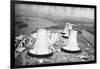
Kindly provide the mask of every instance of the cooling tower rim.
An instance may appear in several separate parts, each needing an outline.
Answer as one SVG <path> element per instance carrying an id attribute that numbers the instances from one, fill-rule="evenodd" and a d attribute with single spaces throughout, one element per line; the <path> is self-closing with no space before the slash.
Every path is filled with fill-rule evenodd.
<path id="1" fill-rule="evenodd" d="M 69 36 L 64 36 L 64 35 L 61 37 L 65 38 L 69 38 Z"/>
<path id="2" fill-rule="evenodd" d="M 61 32 L 61 34 L 65 35 L 64 34 L 66 33 Z"/>
<path id="3" fill-rule="evenodd" d="M 30 53 L 28 50 L 27 54 L 28 56 L 38 58 L 45 58 L 49 57 L 53 55 L 53 53 L 43 54 L 36 54 Z"/>
<path id="4" fill-rule="evenodd" d="M 80 50 L 73 51 L 64 49 L 65 48 L 61 48 L 61 51 L 68 53 L 73 53 L 71 54 L 77 53 L 81 53 L 82 52 L 81 48 Z"/>

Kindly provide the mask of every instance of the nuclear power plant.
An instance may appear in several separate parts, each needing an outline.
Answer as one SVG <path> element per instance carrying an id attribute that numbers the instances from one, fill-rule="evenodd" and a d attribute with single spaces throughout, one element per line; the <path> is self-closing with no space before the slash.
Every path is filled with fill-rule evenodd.
<path id="1" fill-rule="evenodd" d="M 33 58 L 37 60 L 39 64 L 41 64 L 45 62 L 45 61 L 49 61 L 50 63 L 53 62 L 54 63 L 59 61 L 59 58 L 56 62 L 55 60 L 57 57 L 55 59 L 55 57 L 58 53 L 58 55 L 65 54 L 63 58 L 60 59 L 63 59 L 66 55 L 68 58 L 68 54 L 73 54 L 73 55 L 81 53 L 79 54 L 83 54 L 84 53 L 81 46 L 80 45 L 78 41 L 78 31 L 73 29 L 74 24 L 70 23 L 65 23 L 65 25 L 64 29 L 60 32 L 59 31 L 53 32 L 53 31 L 48 29 L 42 28 L 36 29 L 38 30 L 34 33 L 29 34 L 31 35 L 20 35 L 16 37 L 16 43 L 19 39 L 20 40 L 22 41 L 18 44 L 15 44 L 16 47 L 17 45 L 15 52 L 16 53 L 24 52 L 26 50 L 28 51 L 25 53 L 27 56 L 25 59 L 26 59 L 28 60 L 24 60 L 27 62 L 30 61 L 27 58 L 27 57 L 29 58 Z M 81 56 L 78 55 L 77 59 L 78 58 L 80 57 L 80 61 L 84 61 L 83 57 L 82 59 Z M 49 59 L 48 59 L 46 58 L 51 58 Z M 50 59 L 52 59 L 52 61 L 50 60 Z M 25 57 L 24 55 L 23 57 Z M 31 61 L 33 61 L 32 59 Z M 55 54 L 56 52 L 56 55 Z M 35 60 L 34 61 L 35 63 Z"/>
<path id="2" fill-rule="evenodd" d="M 54 46 L 55 48 L 54 44 L 58 43 L 56 42 L 61 42 L 58 40 L 62 40 L 59 38 L 63 38 L 65 41 L 65 45 L 63 46 L 58 45 L 60 46 L 59 50 L 62 51 L 66 52 L 67 53 L 77 53 L 81 51 L 81 50 L 77 41 L 77 31 L 73 30 L 72 27 L 73 26 L 71 23 L 67 23 L 66 22 L 65 27 L 62 32 L 64 33 L 61 35 L 60 34 L 62 33 L 56 32 L 56 33 L 46 29 L 41 28 L 36 31 L 38 32 L 34 33 L 30 34 L 30 35 L 34 41 L 34 45 L 33 42 L 28 42 L 31 43 L 31 48 L 28 52 L 27 55 L 33 57 L 37 57 L 37 58 L 41 57 L 52 56 L 55 51 Z M 18 48 L 15 50 L 20 51 L 21 51 L 25 49 L 26 48 L 22 48 L 22 46 L 19 46 L 23 44 L 19 44 Z M 20 39 L 24 36 L 20 35 L 19 37 L 16 37 L 17 40 L 19 38 Z M 25 43 L 25 39 L 21 42 L 21 43 Z M 20 49 L 22 50 L 17 50 Z"/>
<path id="3" fill-rule="evenodd" d="M 69 63 L 78 62 L 90 62 L 95 60 L 95 56 L 94 54 L 95 52 L 94 47 L 95 49 L 94 41 L 94 16 L 94 10 L 93 8 L 89 8 L 81 7 L 83 8 L 78 7 L 62 6 L 55 6 L 30 4 L 16 4 L 15 7 L 15 22 L 14 43 L 14 52 L 15 64 L 16 68 L 18 66 L 39 65 L 37 66 L 44 64 L 57 64 L 61 63 L 61 64 L 65 63 L 65 64 Z M 93 23 L 91 23 L 92 21 Z"/>

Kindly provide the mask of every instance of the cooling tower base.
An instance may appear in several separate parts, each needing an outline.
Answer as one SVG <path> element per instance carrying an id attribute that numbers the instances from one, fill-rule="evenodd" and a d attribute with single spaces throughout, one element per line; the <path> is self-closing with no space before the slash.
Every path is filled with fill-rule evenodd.
<path id="1" fill-rule="evenodd" d="M 64 38 L 70 38 L 67 36 L 61 36 Z"/>
<path id="2" fill-rule="evenodd" d="M 81 53 L 83 51 L 79 50 L 74 51 L 68 50 L 61 48 L 61 51 L 68 53 Z"/>
<path id="3" fill-rule="evenodd" d="M 61 34 L 65 35 L 64 34 L 66 33 L 61 32 Z"/>
<path id="4" fill-rule="evenodd" d="M 34 54 L 29 52 L 26 54 L 31 57 L 40 58 L 45 58 L 49 57 L 53 55 L 53 53 L 45 54 L 40 54 L 42 55 L 38 54 Z"/>

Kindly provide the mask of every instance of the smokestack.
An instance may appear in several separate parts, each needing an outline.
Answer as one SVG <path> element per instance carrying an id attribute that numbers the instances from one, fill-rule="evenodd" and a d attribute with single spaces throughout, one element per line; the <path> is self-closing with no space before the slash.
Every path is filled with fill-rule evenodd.
<path id="1" fill-rule="evenodd" d="M 70 34 L 68 41 L 68 44 L 61 49 L 66 52 L 76 53 L 81 51 L 78 45 L 77 40 L 77 31 L 72 30 L 71 29 Z"/>
<path id="2" fill-rule="evenodd" d="M 33 47 L 33 49 L 29 50 L 28 55 L 35 57 L 43 57 L 52 55 L 52 51 L 50 50 L 48 46 L 49 46 L 48 39 L 48 31 L 45 29 L 40 29 L 37 31 L 36 40 L 36 41 Z"/>

